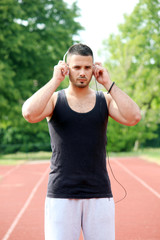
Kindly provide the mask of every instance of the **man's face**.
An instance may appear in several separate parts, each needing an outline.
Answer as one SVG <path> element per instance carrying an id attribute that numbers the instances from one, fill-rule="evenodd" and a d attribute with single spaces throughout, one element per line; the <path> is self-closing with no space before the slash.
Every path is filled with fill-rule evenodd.
<path id="1" fill-rule="evenodd" d="M 92 56 L 91 56 L 72 55 L 68 56 L 67 62 L 69 67 L 69 76 L 71 83 L 72 84 L 77 87 L 82 88 L 83 88 L 89 85 L 90 82 L 93 74 L 93 60 Z"/>

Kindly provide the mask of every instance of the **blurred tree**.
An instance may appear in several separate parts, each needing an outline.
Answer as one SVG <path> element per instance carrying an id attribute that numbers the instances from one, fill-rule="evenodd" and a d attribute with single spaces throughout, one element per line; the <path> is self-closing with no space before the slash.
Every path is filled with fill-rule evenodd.
<path id="1" fill-rule="evenodd" d="M 125 20 L 124 24 L 119 25 L 119 34 L 115 35 L 111 34 L 108 40 L 104 41 L 104 53 L 106 57 L 105 65 L 111 73 L 111 76 L 120 88 L 122 89 L 135 100 L 141 109 L 142 115 L 142 120 L 137 126 L 129 128 L 117 124 L 113 121 L 110 121 L 110 127 L 108 137 L 112 140 L 109 148 L 116 150 L 130 150 L 133 146 L 138 147 L 139 143 L 143 143 L 148 139 L 156 138 L 156 130 L 160 121 L 160 99 L 159 95 L 160 83 L 160 4 L 159 0 L 140 0 L 133 11 L 129 16 L 125 15 Z M 117 133 L 116 135 L 115 129 L 117 129 Z"/>
<path id="2" fill-rule="evenodd" d="M 32 123 L 28 125 L 22 117 L 21 113 L 21 109 L 23 102 L 48 81 L 52 76 L 53 68 L 56 63 L 57 65 L 58 60 L 62 59 L 63 55 L 73 43 L 73 38 L 82 28 L 76 19 L 79 15 L 79 10 L 75 2 L 70 8 L 63 0 L 1 0 L 0 5 L 0 78 L 0 129 L 1 143 L 15 143 L 25 141 L 25 137 L 29 141 L 44 141 L 49 140 L 47 126 L 44 120 L 43 122 L 36 125 Z M 37 136 L 41 130 L 41 137 Z M 25 135 L 27 128 L 27 136 Z"/>

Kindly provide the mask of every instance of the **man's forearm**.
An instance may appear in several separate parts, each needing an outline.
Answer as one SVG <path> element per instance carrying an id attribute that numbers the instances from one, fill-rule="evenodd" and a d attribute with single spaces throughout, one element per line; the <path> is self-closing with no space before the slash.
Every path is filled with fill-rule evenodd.
<path id="1" fill-rule="evenodd" d="M 137 104 L 124 92 L 114 84 L 110 92 L 111 97 L 112 97 L 116 104 L 118 108 L 121 115 L 126 119 L 128 123 L 136 122 L 136 121 L 138 122 L 141 117 L 140 110 Z M 107 92 L 109 89 L 109 85 L 106 86 Z M 112 83 L 113 82 L 110 82 L 110 87 Z"/>

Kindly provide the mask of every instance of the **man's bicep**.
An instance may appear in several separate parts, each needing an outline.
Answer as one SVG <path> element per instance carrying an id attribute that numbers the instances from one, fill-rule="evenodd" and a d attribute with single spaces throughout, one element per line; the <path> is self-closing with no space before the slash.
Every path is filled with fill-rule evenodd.
<path id="1" fill-rule="evenodd" d="M 36 123 L 41 121 L 51 115 L 53 111 L 54 107 L 51 99 L 50 99 L 45 108 L 41 114 L 33 118 L 30 122 L 32 123 Z"/>
<path id="2" fill-rule="evenodd" d="M 55 92 L 52 97 L 51 100 L 51 104 L 53 105 L 48 106 L 49 114 L 48 113 L 46 117 L 45 117 L 47 120 L 48 121 L 52 118 L 53 112 L 57 101 L 58 93 L 59 92 Z M 49 108 L 50 106 L 50 110 Z"/>
<path id="3" fill-rule="evenodd" d="M 108 101 L 108 106 L 109 116 L 113 119 L 119 123 L 124 125 L 128 125 L 127 121 L 126 120 L 121 114 L 116 103 L 111 96 L 109 96 Z"/>
<path id="4" fill-rule="evenodd" d="M 48 122 L 51 118 L 53 113 L 53 112 L 57 99 L 57 92 L 55 92 L 52 96 L 48 103 L 47 104 L 45 108 L 41 114 L 35 118 L 34 119 L 32 122 L 33 123 L 39 122 L 46 118 Z"/>

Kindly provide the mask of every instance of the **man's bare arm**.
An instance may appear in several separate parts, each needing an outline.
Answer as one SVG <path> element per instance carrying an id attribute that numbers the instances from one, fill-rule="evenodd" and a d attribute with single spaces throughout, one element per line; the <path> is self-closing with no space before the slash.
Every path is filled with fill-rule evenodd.
<path id="1" fill-rule="evenodd" d="M 64 79 L 68 71 L 68 67 L 64 62 L 60 61 L 54 68 L 54 73 L 52 79 L 44 86 L 35 93 L 28 99 L 26 101 L 23 105 L 22 110 L 22 114 L 25 119 L 29 122 L 33 123 L 38 122 L 51 115 L 53 111 L 54 107 L 54 102 L 55 94 L 54 94 L 57 88 Z"/>
<path id="2" fill-rule="evenodd" d="M 113 119 L 120 123 L 124 125 L 131 126 L 135 125 L 140 121 L 141 117 L 140 109 L 139 108 L 137 104 L 124 92 L 120 89 L 114 84 L 110 92 L 110 94 L 105 93 L 106 100 L 108 104 L 109 114 Z M 94 74 L 98 82 L 102 84 L 106 89 L 107 91 L 111 88 L 112 82 L 106 69 L 102 67 L 101 63 L 97 63 L 95 66 Z"/>
<path id="3" fill-rule="evenodd" d="M 140 121 L 141 117 L 140 110 L 138 106 L 131 98 L 115 85 L 111 92 L 110 91 L 110 96 L 107 94 L 105 94 L 106 99 L 108 103 L 108 108 L 110 117 L 114 118 L 113 119 L 121 124 L 129 126 L 133 126 L 137 124 Z"/>

